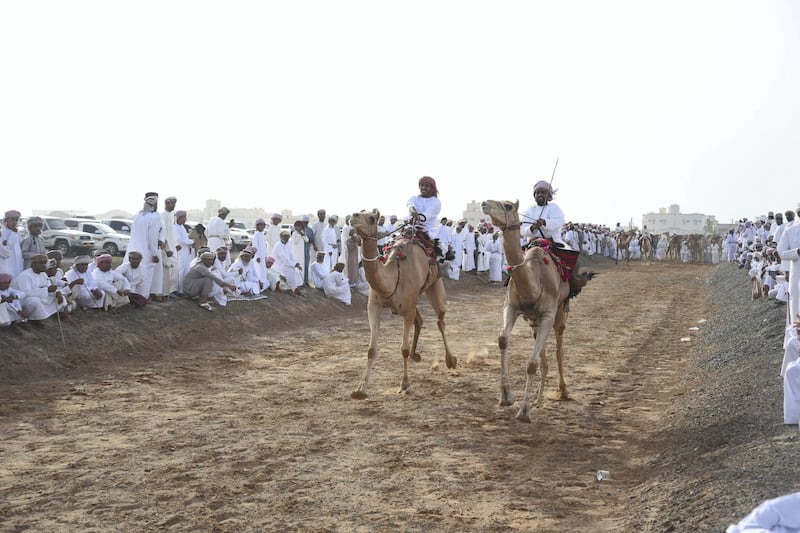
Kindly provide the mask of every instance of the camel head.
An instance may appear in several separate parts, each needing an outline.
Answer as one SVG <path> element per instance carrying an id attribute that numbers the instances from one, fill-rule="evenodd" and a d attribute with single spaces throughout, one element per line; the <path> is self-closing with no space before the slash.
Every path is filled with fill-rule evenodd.
<path id="1" fill-rule="evenodd" d="M 363 210 L 362 211 L 351 215 L 350 225 L 362 239 L 369 237 L 375 237 L 378 232 L 378 221 L 380 217 L 380 214 L 378 210 L 369 211 Z"/>
<path id="2" fill-rule="evenodd" d="M 513 202 L 509 201 L 485 200 L 481 205 L 483 213 L 490 216 L 494 225 L 504 229 L 516 225 L 518 226 L 520 222 L 518 209 L 519 207 L 519 201 Z"/>

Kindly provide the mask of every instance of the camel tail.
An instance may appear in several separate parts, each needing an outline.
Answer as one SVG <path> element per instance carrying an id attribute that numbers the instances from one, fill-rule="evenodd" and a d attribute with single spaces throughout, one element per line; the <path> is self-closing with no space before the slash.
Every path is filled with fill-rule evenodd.
<path id="1" fill-rule="evenodd" d="M 594 278 L 598 273 L 590 271 L 585 272 L 581 272 L 574 275 L 570 281 L 570 298 L 574 298 L 581 292 L 582 288 L 586 286 L 590 280 Z"/>

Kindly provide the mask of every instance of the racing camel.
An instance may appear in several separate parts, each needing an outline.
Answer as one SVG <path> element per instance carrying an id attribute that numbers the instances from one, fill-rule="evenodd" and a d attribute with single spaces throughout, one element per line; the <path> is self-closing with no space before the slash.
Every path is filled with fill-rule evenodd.
<path id="1" fill-rule="evenodd" d="M 389 308 L 393 314 L 397 314 L 403 317 L 403 331 L 401 351 L 403 358 L 403 376 L 399 392 L 406 393 L 409 388 L 408 365 L 409 356 L 416 361 L 421 360 L 416 348 L 423 321 L 417 307 L 419 296 L 424 293 L 436 313 L 438 326 L 444 343 L 447 368 L 455 368 L 458 360 L 450 353 L 445 334 L 445 318 L 446 295 L 444 286 L 435 257 L 426 250 L 434 245 L 418 238 L 414 226 L 407 226 L 408 233 L 393 243 L 391 250 L 386 257 L 381 258 L 377 243 L 379 211 L 362 211 L 352 215 L 350 223 L 362 241 L 362 259 L 369 288 L 367 310 L 371 335 L 368 350 L 366 367 L 361 382 L 350 398 L 359 399 L 366 398 L 369 377 L 377 356 L 381 314 L 384 308 Z"/>
<path id="2" fill-rule="evenodd" d="M 514 399 L 508 375 L 509 360 L 507 349 L 512 330 L 518 317 L 522 315 L 531 327 L 535 338 L 533 351 L 528 360 L 525 390 L 516 418 L 530 423 L 530 403 L 532 384 L 535 379 L 537 367 L 541 365 L 541 373 L 536 395 L 536 403 L 541 405 L 548 368 L 545 352 L 545 345 L 550 331 L 554 329 L 556 337 L 556 356 L 559 373 L 559 391 L 561 400 L 568 398 L 563 369 L 563 336 L 568 315 L 568 300 L 571 294 L 575 296 L 595 273 L 578 274 L 576 265 L 571 283 L 565 279 L 553 255 L 543 247 L 531 246 L 524 255 L 520 245 L 520 222 L 518 210 L 519 202 L 489 200 L 482 202 L 482 210 L 503 233 L 503 245 L 510 272 L 503 312 L 503 329 L 498 339 L 501 356 L 501 406 L 513 405 Z"/>

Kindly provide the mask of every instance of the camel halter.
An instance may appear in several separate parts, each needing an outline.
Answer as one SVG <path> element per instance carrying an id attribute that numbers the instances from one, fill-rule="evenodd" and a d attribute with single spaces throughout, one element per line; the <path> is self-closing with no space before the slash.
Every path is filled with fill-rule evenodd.
<path id="1" fill-rule="evenodd" d="M 381 257 L 380 252 L 373 258 L 367 258 L 362 255 L 362 261 L 373 262 L 377 260 Z M 378 238 L 371 236 L 366 236 L 368 237 L 363 237 L 362 240 L 368 239 L 375 240 L 377 243 Z"/>

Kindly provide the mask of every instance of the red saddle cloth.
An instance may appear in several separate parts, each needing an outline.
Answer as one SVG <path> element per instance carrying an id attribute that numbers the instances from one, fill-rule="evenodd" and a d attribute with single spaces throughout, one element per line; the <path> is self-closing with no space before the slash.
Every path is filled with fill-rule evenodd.
<path id="1" fill-rule="evenodd" d="M 562 280 L 567 281 L 571 279 L 580 255 L 580 251 L 552 246 L 551 240 L 542 238 L 532 241 L 532 245 L 537 246 L 545 250 L 553 259 L 559 270 Z"/>
<path id="2" fill-rule="evenodd" d="M 426 254 L 431 262 L 436 262 L 436 256 L 434 248 L 434 243 L 421 226 L 408 226 L 400 236 L 395 236 L 393 240 L 388 243 L 384 246 L 381 261 L 384 262 L 393 248 L 397 248 L 397 259 L 405 259 L 405 246 L 410 243 L 418 245 Z"/>

